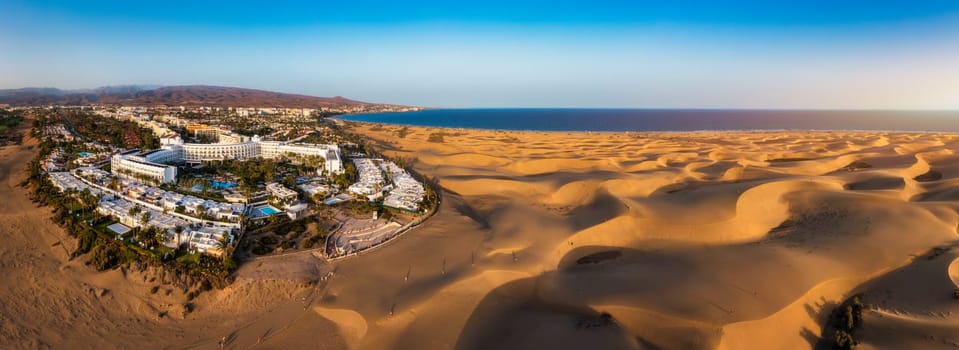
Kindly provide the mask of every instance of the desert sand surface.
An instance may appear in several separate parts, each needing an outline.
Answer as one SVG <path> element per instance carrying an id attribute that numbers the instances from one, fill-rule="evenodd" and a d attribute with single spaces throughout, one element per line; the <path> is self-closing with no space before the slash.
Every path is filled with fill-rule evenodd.
<path id="1" fill-rule="evenodd" d="M 959 341 L 959 300 L 952 299 L 959 277 L 957 245 L 959 220 L 959 135 L 868 132 L 553 133 L 468 130 L 409 127 L 404 138 L 398 126 L 350 123 L 353 131 L 371 138 L 387 155 L 411 159 L 417 172 L 436 178 L 445 192 L 438 215 L 385 247 L 336 263 L 337 274 L 316 311 L 335 322 L 351 348 L 434 348 L 438 349 L 543 348 L 806 349 L 824 345 L 818 340 L 831 310 L 845 299 L 860 292 L 871 308 L 856 334 L 863 348 L 954 348 Z M 427 141 L 435 133 L 443 133 L 443 142 Z"/>
<path id="2" fill-rule="evenodd" d="M 569 133 L 483 131 L 410 127 L 403 138 L 396 133 L 402 127 L 352 123 L 351 130 L 371 138 L 388 155 L 411 159 L 415 170 L 436 179 L 444 191 L 439 211 L 425 223 L 381 247 L 334 262 L 325 262 L 306 253 L 246 262 L 229 288 L 200 295 L 192 313 L 157 317 L 164 310 L 178 310 L 187 301 L 175 289 L 170 296 L 149 294 L 149 273 L 113 271 L 98 274 L 65 255 L 70 239 L 48 220 L 49 210 L 36 207 L 16 185 L 22 178 L 22 163 L 33 155 L 30 144 L 2 149 L 2 192 L 14 194 L 0 204 L 4 245 L 0 245 L 0 270 L 8 287 L 0 289 L 1 348 L 215 348 L 222 336 L 230 337 L 226 348 L 477 349 L 584 349 L 807 349 L 817 347 L 828 313 L 846 298 L 859 293 L 870 308 L 855 335 L 863 348 L 954 348 L 959 342 L 959 302 L 951 295 L 959 285 L 959 154 L 959 135 L 837 132 Z M 443 142 L 428 142 L 434 133 L 443 133 Z M 332 270 L 334 278 L 317 281 Z"/>

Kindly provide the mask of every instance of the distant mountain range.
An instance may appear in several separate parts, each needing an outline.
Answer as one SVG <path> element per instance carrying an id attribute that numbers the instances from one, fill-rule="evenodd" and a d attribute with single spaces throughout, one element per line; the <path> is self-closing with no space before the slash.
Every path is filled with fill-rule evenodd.
<path id="1" fill-rule="evenodd" d="M 342 97 L 319 97 L 241 88 L 197 85 L 193 86 L 159 86 L 129 85 L 127 86 L 113 86 L 81 90 L 63 90 L 55 88 L 28 88 L 0 90 L 0 103 L 18 106 L 33 105 L 78 105 L 97 104 L 131 106 L 152 106 L 156 105 L 177 106 L 258 107 L 316 108 L 323 107 L 348 107 L 378 105 L 370 103 L 352 100 Z"/>

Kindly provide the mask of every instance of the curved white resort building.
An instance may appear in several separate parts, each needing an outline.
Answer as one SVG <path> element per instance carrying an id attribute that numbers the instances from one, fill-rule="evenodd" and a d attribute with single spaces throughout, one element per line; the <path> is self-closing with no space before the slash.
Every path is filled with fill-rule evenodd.
<path id="1" fill-rule="evenodd" d="M 183 161 L 190 163 L 215 160 L 238 160 L 260 157 L 259 146 L 257 142 L 247 141 L 249 142 L 232 143 L 198 144 L 192 143 L 188 143 L 176 145 L 170 145 L 168 149 L 179 151 Z"/>
<path id="2" fill-rule="evenodd" d="M 115 176 L 139 180 L 145 180 L 150 182 L 163 183 L 172 183 L 176 181 L 177 166 L 167 165 L 161 163 L 170 162 L 171 154 L 165 150 L 156 150 L 142 153 L 137 150 L 133 150 L 114 155 L 111 159 L 111 171 Z"/>
<path id="3" fill-rule="evenodd" d="M 192 143 L 183 143 L 179 138 L 166 142 L 161 149 L 145 152 L 129 151 L 115 155 L 111 160 L 111 170 L 115 175 L 141 179 L 150 179 L 160 183 L 175 182 L 176 176 L 176 167 L 168 164 L 173 163 L 198 163 L 204 161 L 227 160 L 239 160 L 255 158 L 271 159 L 287 155 L 315 156 L 324 158 L 324 173 L 337 174 L 344 171 L 339 148 L 336 144 L 307 144 L 278 141 L 264 141 L 255 135 L 251 140 L 242 142 L 204 144 Z"/>

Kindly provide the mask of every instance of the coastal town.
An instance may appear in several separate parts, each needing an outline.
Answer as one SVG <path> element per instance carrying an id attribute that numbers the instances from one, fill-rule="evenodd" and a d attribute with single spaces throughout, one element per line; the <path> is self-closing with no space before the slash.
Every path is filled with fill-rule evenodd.
<path id="1" fill-rule="evenodd" d="M 50 184 L 63 194 L 94 202 L 91 225 L 105 235 L 143 248 L 166 247 L 161 251 L 223 258 L 243 251 L 249 256 L 277 254 L 314 248 L 329 260 L 349 256 L 385 243 L 423 220 L 436 203 L 435 195 L 423 181 L 394 161 L 373 153 L 358 140 L 340 132 L 324 118 L 335 111 L 320 109 L 78 106 L 35 109 L 41 129 L 37 132 L 49 150 L 38 163 Z M 88 126 L 107 122 L 125 125 L 120 139 L 94 131 Z M 148 230 L 149 238 L 138 233 Z"/>

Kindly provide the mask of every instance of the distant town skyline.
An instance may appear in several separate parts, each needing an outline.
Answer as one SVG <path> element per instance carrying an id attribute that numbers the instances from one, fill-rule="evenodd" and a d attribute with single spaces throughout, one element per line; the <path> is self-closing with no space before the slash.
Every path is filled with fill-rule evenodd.
<path id="1" fill-rule="evenodd" d="M 71 2 L 10 0 L 0 3 L 0 88 L 47 87 L 74 89 L 130 84 L 231 86 L 318 96 L 342 96 L 363 101 L 435 107 L 566 107 L 838 109 L 959 109 L 959 1 L 846 1 L 839 4 L 826 1 L 783 2 L 737 1 L 732 2 L 678 1 L 663 3 L 616 1 L 594 4 L 588 1 L 533 1 L 517 4 L 506 1 L 458 2 L 309 2 L 277 1 L 264 4 L 238 2 L 202 3 L 171 1 L 155 4 L 118 1 Z"/>

